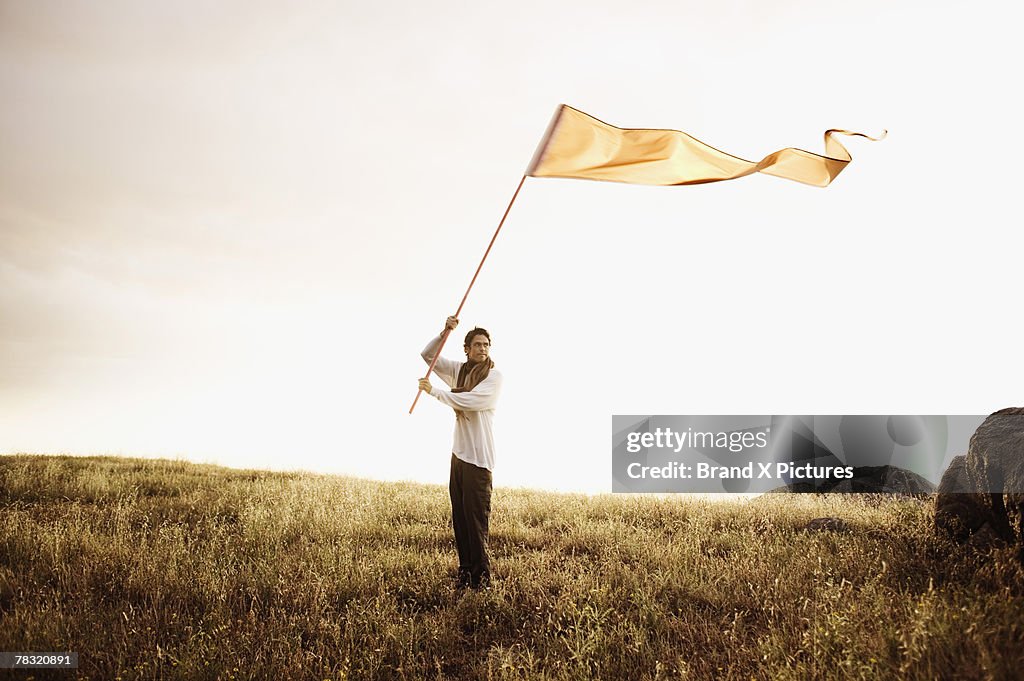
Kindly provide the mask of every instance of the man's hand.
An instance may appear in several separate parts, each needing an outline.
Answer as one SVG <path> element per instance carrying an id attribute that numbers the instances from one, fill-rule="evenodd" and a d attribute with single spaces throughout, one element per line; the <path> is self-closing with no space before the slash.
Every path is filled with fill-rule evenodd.
<path id="1" fill-rule="evenodd" d="M 446 318 L 445 329 L 450 331 L 455 329 L 460 321 L 454 316 L 450 316 Z"/>
<path id="2" fill-rule="evenodd" d="M 419 389 L 424 392 L 428 394 L 432 394 L 432 386 L 428 378 L 419 378 Z"/>

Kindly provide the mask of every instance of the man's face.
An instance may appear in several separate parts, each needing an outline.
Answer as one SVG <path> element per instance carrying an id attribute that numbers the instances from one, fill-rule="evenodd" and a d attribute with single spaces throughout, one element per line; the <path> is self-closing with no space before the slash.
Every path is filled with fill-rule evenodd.
<path id="1" fill-rule="evenodd" d="M 478 334 L 471 339 L 470 344 L 465 347 L 468 359 L 473 362 L 481 362 L 487 359 L 489 355 L 490 343 L 486 335 Z"/>

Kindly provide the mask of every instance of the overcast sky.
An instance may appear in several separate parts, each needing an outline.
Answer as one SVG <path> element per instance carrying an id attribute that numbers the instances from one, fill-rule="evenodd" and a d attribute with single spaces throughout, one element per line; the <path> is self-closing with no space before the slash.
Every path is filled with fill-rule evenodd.
<path id="1" fill-rule="evenodd" d="M 496 485 L 610 491 L 611 414 L 983 413 L 1024 402 L 1020 312 L 1019 105 L 1016 68 L 1022 57 L 1011 3 L 871 2 L 564 2 L 555 3 L 0 1 L 0 451 L 175 456 L 245 467 L 300 468 L 388 479 L 445 482 L 454 416 L 431 398 L 406 414 L 423 368 L 418 352 L 453 312 L 556 105 L 564 102 L 620 127 L 679 128 L 716 147 L 754 161 L 787 145 L 821 152 L 823 130 L 834 127 L 890 136 L 880 143 L 849 139 L 853 163 L 824 190 L 761 175 L 712 185 L 666 188 L 529 178 L 462 313 L 463 327 L 487 326 L 505 386 L 497 417 Z"/>

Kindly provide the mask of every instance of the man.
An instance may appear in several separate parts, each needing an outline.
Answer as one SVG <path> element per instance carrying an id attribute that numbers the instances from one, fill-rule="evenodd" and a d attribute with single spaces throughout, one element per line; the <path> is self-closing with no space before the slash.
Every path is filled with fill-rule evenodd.
<path id="1" fill-rule="evenodd" d="M 466 335 L 464 343 L 467 362 L 457 362 L 439 356 L 433 370 L 452 390 L 448 391 L 434 388 L 428 378 L 420 379 L 419 388 L 455 410 L 456 419 L 452 452 L 449 487 L 452 509 L 452 520 L 459 561 L 458 584 L 478 589 L 490 583 L 489 559 L 487 551 L 488 531 L 495 451 L 492 428 L 495 407 L 502 383 L 502 377 L 489 357 L 490 335 L 485 329 L 475 328 Z M 428 343 L 420 355 L 429 364 L 437 351 L 442 338 L 440 334 Z M 459 320 L 450 315 L 446 321 L 446 330 L 455 330 Z"/>

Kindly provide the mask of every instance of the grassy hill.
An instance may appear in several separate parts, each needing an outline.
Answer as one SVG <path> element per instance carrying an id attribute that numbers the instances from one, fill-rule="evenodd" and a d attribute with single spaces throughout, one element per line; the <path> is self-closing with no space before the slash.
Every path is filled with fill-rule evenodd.
<path id="1" fill-rule="evenodd" d="M 456 566 L 444 487 L 373 482 L 332 476 L 229 469 L 177 461 L 87 457 L 0 456 L 0 651 L 78 651 L 80 678 L 111 679 L 600 679 L 1017 678 L 1024 663 L 1024 571 L 1007 550 L 977 556 L 932 536 L 929 503 L 914 500 L 870 502 L 852 496 L 768 495 L 744 504 L 615 496 L 593 497 L 495 489 L 491 525 L 491 550 L 495 584 L 489 592 L 456 591 L 451 578 Z M 850 532 L 806 532 L 802 526 L 817 516 L 839 516 Z M 7 672 L 20 678 L 75 678 L 75 671 Z"/>

